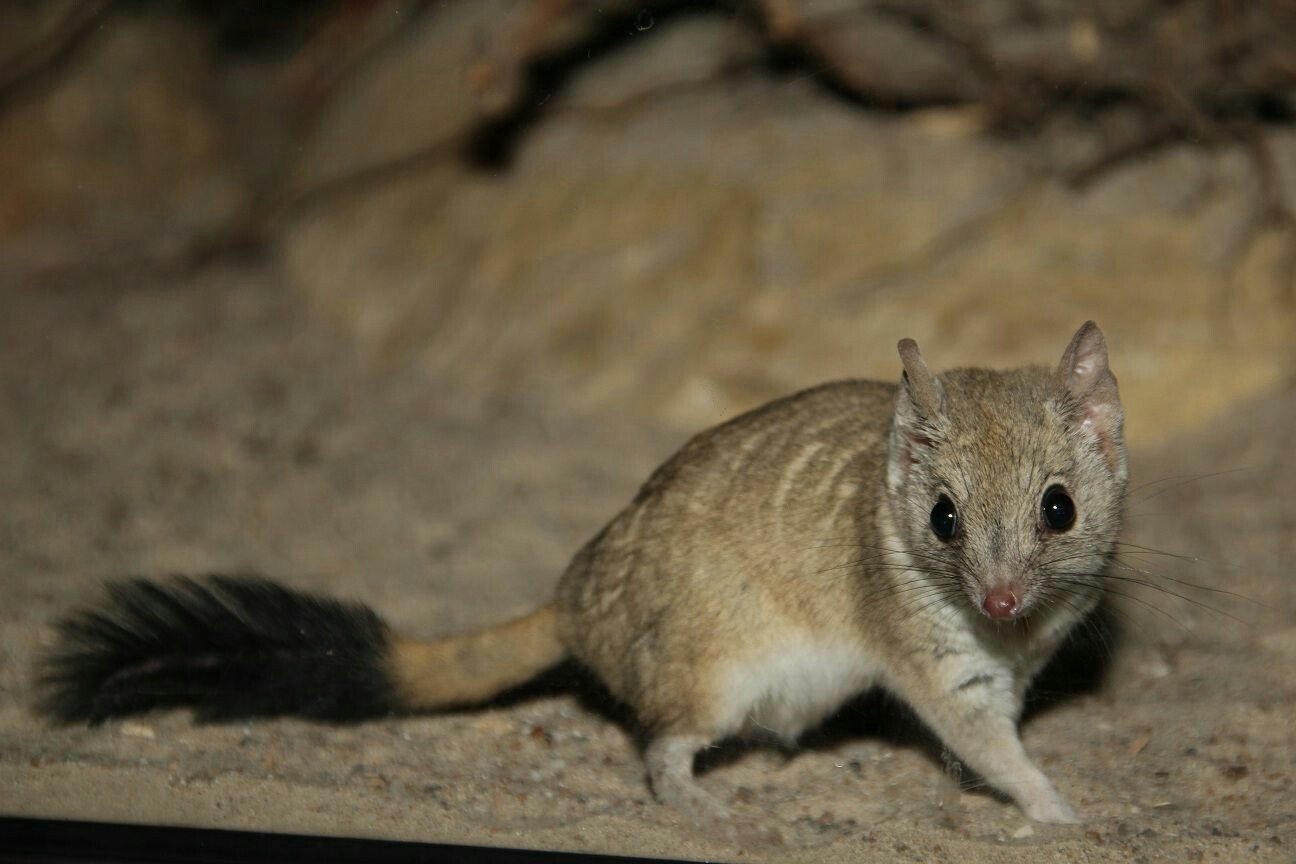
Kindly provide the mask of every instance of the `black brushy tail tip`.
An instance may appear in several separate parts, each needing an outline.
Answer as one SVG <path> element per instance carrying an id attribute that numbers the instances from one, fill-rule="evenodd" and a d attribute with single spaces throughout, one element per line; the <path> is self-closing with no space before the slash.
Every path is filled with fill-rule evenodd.
<path id="1" fill-rule="evenodd" d="M 388 628 L 373 611 L 362 605 L 309 595 L 256 576 L 213 576 L 198 579 L 178 575 L 162 581 L 136 579 L 109 584 L 104 605 L 79 611 L 57 622 L 57 647 L 43 659 L 38 674 L 38 711 L 59 722 L 89 724 L 160 708 L 191 706 L 203 721 L 281 715 L 338 721 L 360 720 L 399 710 L 386 665 L 389 643 Z"/>

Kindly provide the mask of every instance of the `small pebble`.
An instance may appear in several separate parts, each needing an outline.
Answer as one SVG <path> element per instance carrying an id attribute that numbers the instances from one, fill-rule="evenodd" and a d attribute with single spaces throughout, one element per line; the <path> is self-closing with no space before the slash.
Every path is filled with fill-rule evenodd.
<path id="1" fill-rule="evenodd" d="M 1034 836 L 1035 832 L 1034 828 L 1028 824 L 1024 824 L 1015 831 L 1013 832 L 1012 837 L 1015 839 L 1024 839 Z"/>
<path id="2" fill-rule="evenodd" d="M 120 728 L 120 733 L 125 736 L 152 740 L 156 738 L 156 731 L 150 726 L 136 722 L 127 721 L 122 724 Z"/>

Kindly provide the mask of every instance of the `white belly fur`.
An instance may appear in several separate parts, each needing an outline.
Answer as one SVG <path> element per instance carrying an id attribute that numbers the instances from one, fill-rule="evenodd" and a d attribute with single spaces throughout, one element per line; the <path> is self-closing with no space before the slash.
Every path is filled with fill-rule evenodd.
<path id="1" fill-rule="evenodd" d="M 871 686 L 876 677 L 877 665 L 858 644 L 803 632 L 783 632 L 774 643 L 725 667 L 718 683 L 728 733 L 765 731 L 789 741 L 819 722 L 850 698 Z"/>

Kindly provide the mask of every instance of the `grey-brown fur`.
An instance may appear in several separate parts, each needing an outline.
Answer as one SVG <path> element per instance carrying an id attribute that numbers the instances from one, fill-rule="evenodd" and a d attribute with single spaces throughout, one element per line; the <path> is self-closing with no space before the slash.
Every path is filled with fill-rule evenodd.
<path id="1" fill-rule="evenodd" d="M 647 766 L 659 796 L 704 822 L 725 824 L 724 809 L 695 786 L 690 768 L 695 751 L 726 736 L 762 727 L 791 739 L 855 693 L 876 683 L 902 697 L 960 757 L 1040 821 L 1075 821 L 1075 814 L 1023 752 L 1016 729 L 1026 685 L 1100 596 L 1100 572 L 1116 540 L 1126 483 L 1120 408 L 1100 331 L 1090 322 L 1076 336 L 1057 370 L 1030 367 L 1003 372 L 959 368 L 934 378 L 909 339 L 899 346 L 906 370 L 901 386 L 862 381 L 833 383 L 780 400 L 694 438 L 651 477 L 635 500 L 578 554 L 561 580 L 557 600 L 560 636 L 567 649 L 633 707 L 651 732 Z M 1054 482 L 1063 485 L 1077 504 L 1077 524 L 1064 534 L 1041 529 L 1041 496 Z M 1009 585 L 1022 597 L 1022 611 L 1012 622 L 991 621 L 979 608 L 987 589 Z M 962 534 L 952 543 L 936 538 L 927 520 L 941 492 L 958 504 Z"/>

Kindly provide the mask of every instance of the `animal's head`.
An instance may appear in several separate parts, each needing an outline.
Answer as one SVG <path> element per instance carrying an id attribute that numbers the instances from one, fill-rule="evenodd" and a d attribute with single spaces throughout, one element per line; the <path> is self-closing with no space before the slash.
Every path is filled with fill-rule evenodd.
<path id="1" fill-rule="evenodd" d="M 898 392 L 886 470 L 892 516 L 917 569 L 925 570 L 953 598 L 961 591 L 986 617 L 1002 621 L 1017 619 L 1047 605 L 1089 607 L 1117 537 L 1127 481 L 1127 460 L 1122 428 L 1123 416 L 1115 375 L 1109 369 L 1105 338 L 1091 320 L 1077 331 L 1055 369 L 1027 367 L 1005 371 L 957 369 L 933 376 L 912 339 L 898 343 L 904 371 Z"/>

